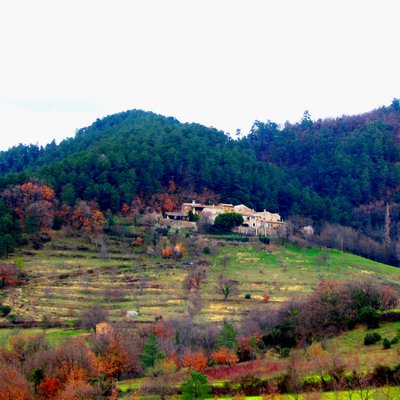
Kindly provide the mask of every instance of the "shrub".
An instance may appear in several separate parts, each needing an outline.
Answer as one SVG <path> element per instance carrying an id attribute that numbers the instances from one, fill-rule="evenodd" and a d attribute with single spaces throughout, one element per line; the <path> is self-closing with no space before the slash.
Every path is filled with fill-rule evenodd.
<path id="1" fill-rule="evenodd" d="M 359 318 L 361 322 L 365 322 L 367 325 L 367 329 L 372 329 L 379 328 L 379 316 L 376 310 L 376 309 L 371 306 L 364 306 L 366 307 L 362 307 L 359 311 Z"/>
<path id="2" fill-rule="evenodd" d="M 280 358 L 287 358 L 289 356 L 290 352 L 290 348 L 284 347 L 282 348 L 280 348 Z"/>
<path id="3" fill-rule="evenodd" d="M 203 253 L 207 255 L 210 254 L 210 248 L 208 247 L 204 247 L 203 249 Z"/>
<path id="4" fill-rule="evenodd" d="M 397 336 L 393 338 L 392 338 L 391 342 L 392 346 L 393 344 L 397 344 L 399 341 L 399 337 Z"/>
<path id="5" fill-rule="evenodd" d="M 245 295 L 245 299 L 251 299 L 251 294 L 250 293 L 246 293 Z"/>
<path id="6" fill-rule="evenodd" d="M 391 346 L 391 342 L 386 338 L 384 338 L 383 341 L 383 348 L 385 349 L 389 349 Z"/>
<path id="7" fill-rule="evenodd" d="M 10 313 L 11 309 L 11 307 L 3 305 L 0 305 L 0 317 L 5 317 Z"/>
<path id="8" fill-rule="evenodd" d="M 374 344 L 379 341 L 381 340 L 381 335 L 375 332 L 373 333 L 367 333 L 364 339 L 364 345 L 370 345 Z"/>

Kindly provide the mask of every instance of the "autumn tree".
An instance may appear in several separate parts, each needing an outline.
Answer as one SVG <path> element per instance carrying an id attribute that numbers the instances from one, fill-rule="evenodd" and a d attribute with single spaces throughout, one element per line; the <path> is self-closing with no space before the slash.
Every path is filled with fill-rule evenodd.
<path id="1" fill-rule="evenodd" d="M 192 369 L 196 371 L 200 371 L 206 367 L 207 365 L 207 358 L 204 354 L 203 352 L 199 351 L 197 352 L 189 352 L 183 355 L 181 359 L 181 364 L 183 367 Z"/>
<path id="2" fill-rule="evenodd" d="M 2 196 L 7 206 L 15 212 L 19 217 L 22 225 L 24 228 L 27 221 L 29 233 L 33 233 L 37 230 L 42 229 L 48 229 L 52 227 L 55 210 L 55 193 L 48 185 L 31 182 L 27 182 L 26 184 L 9 187 L 3 191 Z"/>
<path id="3" fill-rule="evenodd" d="M 231 366 L 237 363 L 239 360 L 237 356 L 235 351 L 231 349 L 226 347 L 222 347 L 211 354 L 211 360 L 213 361 L 217 364 L 225 364 Z"/>
<path id="4" fill-rule="evenodd" d="M 15 366 L 3 364 L 0 368 L 0 399 L 5 400 L 28 400 L 31 398 L 30 394 L 28 381 L 26 379 L 23 375 Z"/>
<path id="5" fill-rule="evenodd" d="M 75 228 L 87 233 L 98 233 L 102 232 L 106 222 L 105 218 L 103 214 L 98 208 L 97 204 L 94 202 L 89 202 L 81 201 L 76 207 L 73 213 L 72 220 L 72 224 Z"/>
<path id="6" fill-rule="evenodd" d="M 98 355 L 97 362 L 97 368 L 100 373 L 104 373 L 109 378 L 117 377 L 128 367 L 129 363 L 127 352 L 123 343 L 121 339 L 118 335 L 111 335 L 108 341 L 105 351 Z"/>
<path id="7" fill-rule="evenodd" d="M 46 400 L 50 400 L 55 398 L 55 396 L 58 392 L 60 390 L 61 384 L 58 378 L 56 377 L 50 376 L 46 376 L 40 383 L 38 387 L 38 393 L 41 397 L 42 399 Z"/>

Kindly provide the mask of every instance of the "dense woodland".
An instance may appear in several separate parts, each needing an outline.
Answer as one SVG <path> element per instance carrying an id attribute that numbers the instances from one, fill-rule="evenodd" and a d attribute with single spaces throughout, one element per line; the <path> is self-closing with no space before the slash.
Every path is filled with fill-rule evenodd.
<path id="1" fill-rule="evenodd" d="M 0 186 L 6 206 L 0 203 L 0 233 L 3 239 L 0 247 L 5 248 L 19 236 L 15 229 L 22 215 L 15 212 L 16 202 L 3 194 L 32 180 L 53 188 L 57 210 L 63 205 L 74 208 L 81 200 L 88 202 L 95 201 L 102 212 L 116 213 L 134 201 L 166 208 L 175 208 L 180 201 L 195 198 L 216 199 L 235 204 L 242 203 L 258 210 L 266 209 L 281 213 L 285 219 L 295 215 L 306 217 L 320 230 L 326 222 L 353 228 L 364 237 L 353 240 L 366 242 L 364 236 L 385 247 L 374 254 L 365 254 L 361 245 L 349 249 L 371 257 L 397 264 L 396 249 L 393 244 L 397 241 L 399 228 L 395 222 L 399 213 L 400 155 L 399 141 L 400 127 L 400 101 L 395 99 L 392 104 L 362 115 L 314 121 L 306 111 L 300 122 L 281 127 L 270 121 L 264 122 L 256 121 L 248 136 L 233 138 L 220 131 L 197 124 L 183 124 L 175 119 L 137 110 L 128 111 L 98 119 L 90 126 L 79 130 L 74 138 L 64 140 L 58 145 L 52 143 L 44 147 L 20 145 L 0 153 Z M 385 206 L 387 202 L 390 206 L 389 218 Z M 165 199 L 165 192 L 172 198 Z"/>

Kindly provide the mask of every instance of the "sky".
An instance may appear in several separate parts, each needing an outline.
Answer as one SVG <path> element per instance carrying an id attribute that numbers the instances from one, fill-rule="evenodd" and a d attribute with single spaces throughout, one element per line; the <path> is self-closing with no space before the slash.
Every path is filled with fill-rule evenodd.
<path id="1" fill-rule="evenodd" d="M 392 103 L 392 99 L 400 97 L 400 63 L 398 17 L 400 9 L 399 0 L 241 0 L 94 0 L 18 0 L 12 1 L 0 0 L 0 151 L 21 143 L 43 144 L 74 136 L 77 129 L 90 125 L 97 118 L 130 109 L 142 109 L 177 118 L 182 122 L 197 122 L 234 134 L 238 128 L 247 134 L 255 120 L 265 121 L 270 120 L 280 124 L 299 121 L 304 111 L 308 110 L 314 119 L 361 113 Z"/>

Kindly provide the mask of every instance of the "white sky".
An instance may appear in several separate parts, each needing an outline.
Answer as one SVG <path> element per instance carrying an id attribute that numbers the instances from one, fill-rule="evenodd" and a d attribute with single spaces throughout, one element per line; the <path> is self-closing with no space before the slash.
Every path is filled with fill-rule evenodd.
<path id="1" fill-rule="evenodd" d="M 389 105 L 394 97 L 400 97 L 399 0 L 241 0 L 107 0 L 34 0 L 0 0 L 0 150 L 21 143 L 46 143 L 74 135 L 76 129 L 89 125 L 98 117 L 130 109 L 139 108 L 178 118 L 182 122 L 197 122 L 235 134 L 237 127 L 247 133 L 255 119 L 279 122 L 300 120 L 304 110 L 309 109 L 312 119 L 365 112 L 383 105 Z"/>

